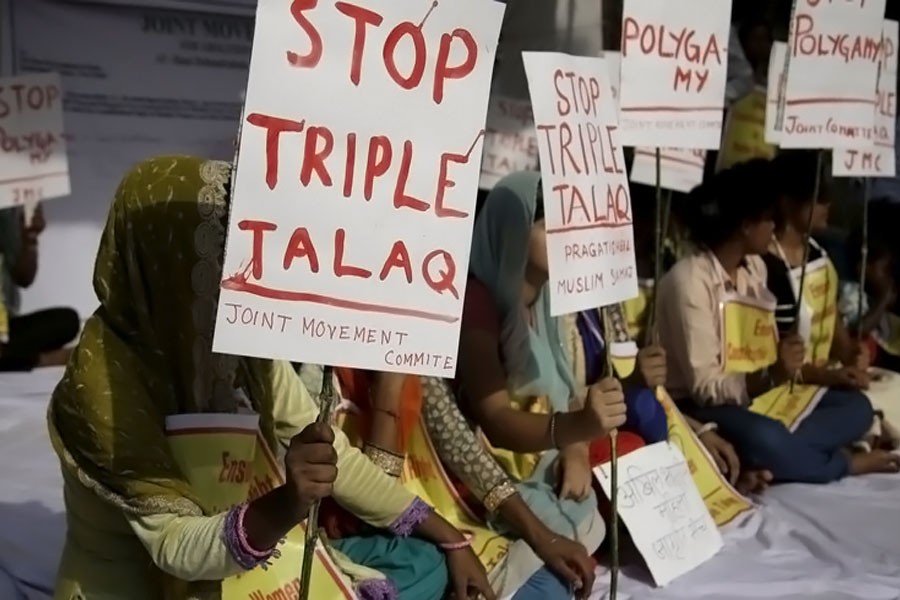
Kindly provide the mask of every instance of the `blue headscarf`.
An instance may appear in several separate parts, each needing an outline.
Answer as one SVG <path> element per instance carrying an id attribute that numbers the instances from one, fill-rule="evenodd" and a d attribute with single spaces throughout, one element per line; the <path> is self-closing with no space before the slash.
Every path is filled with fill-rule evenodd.
<path id="1" fill-rule="evenodd" d="M 575 396 L 575 380 L 562 348 L 558 321 L 550 315 L 549 290 L 546 284 L 539 293 L 534 309 L 534 327 L 529 327 L 522 298 L 531 232 L 537 210 L 540 176 L 538 172 L 517 172 L 502 179 L 489 194 L 475 225 L 469 271 L 490 292 L 501 321 L 500 344 L 510 392 L 524 396 L 547 396 L 554 411 L 568 412 L 570 400 Z M 554 466 L 558 453 L 554 450 L 544 452 L 531 478 L 516 485 L 519 493 L 535 514 L 552 530 L 577 540 L 579 527 L 590 520 L 597 507 L 594 493 L 585 501 L 560 500 L 556 493 L 557 483 Z"/>

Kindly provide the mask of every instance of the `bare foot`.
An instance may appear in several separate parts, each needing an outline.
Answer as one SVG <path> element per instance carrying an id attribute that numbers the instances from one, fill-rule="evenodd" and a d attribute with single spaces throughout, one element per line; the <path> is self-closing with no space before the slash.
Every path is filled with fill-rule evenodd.
<path id="1" fill-rule="evenodd" d="M 751 470 L 747 471 L 742 471 L 736 484 L 737 491 L 743 495 L 754 494 L 759 494 L 765 491 L 769 486 L 773 479 L 772 473 L 766 470 Z"/>
<path id="2" fill-rule="evenodd" d="M 859 475 L 873 473 L 896 473 L 900 472 L 900 456 L 892 453 L 880 450 L 876 450 L 868 453 L 861 453 L 853 454 L 850 458 L 850 471 L 852 475 Z"/>

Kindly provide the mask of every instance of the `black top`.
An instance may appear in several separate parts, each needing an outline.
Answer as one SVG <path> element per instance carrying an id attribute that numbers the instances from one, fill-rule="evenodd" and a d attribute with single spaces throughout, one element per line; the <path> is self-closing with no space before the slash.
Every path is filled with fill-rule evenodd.
<path id="1" fill-rule="evenodd" d="M 791 332 L 795 324 L 796 310 L 796 299 L 791 282 L 787 265 L 778 254 L 770 252 L 762 256 L 767 269 L 767 286 L 771 293 L 775 295 L 777 303 L 775 314 L 778 330 L 783 335 Z M 816 261 L 823 256 L 822 250 L 810 245 L 808 262 Z"/>

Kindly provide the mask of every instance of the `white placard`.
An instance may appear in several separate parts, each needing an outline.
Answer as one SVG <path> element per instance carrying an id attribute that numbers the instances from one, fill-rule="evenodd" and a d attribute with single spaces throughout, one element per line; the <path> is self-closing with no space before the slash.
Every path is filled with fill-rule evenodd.
<path id="1" fill-rule="evenodd" d="M 701 149 L 661 148 L 660 153 L 660 184 L 662 188 L 685 193 L 689 192 L 703 181 L 706 157 L 706 151 Z M 656 186 L 656 171 L 655 148 L 640 147 L 635 149 L 630 178 L 632 182 Z"/>
<path id="2" fill-rule="evenodd" d="M 853 148 L 835 150 L 832 165 L 833 176 L 862 177 L 893 177 L 896 173 L 895 141 L 896 133 L 897 101 L 896 94 L 898 63 L 897 51 L 900 44 L 897 21 L 885 20 L 883 30 L 883 41 L 876 99 L 876 108 L 873 147 Z"/>
<path id="3" fill-rule="evenodd" d="M 531 107 L 529 102 L 501 96 L 492 96 L 489 104 L 482 162 L 480 184 L 481 189 L 492 189 L 500 179 L 511 173 L 526 170 L 538 170 L 539 166 L 538 150 Z"/>
<path id="4" fill-rule="evenodd" d="M 259 5 L 229 229 L 214 345 L 217 352 L 446 377 L 454 374 L 491 75 L 504 6 L 491 0 L 460 0 L 435 4 L 409 0 L 372 0 L 364 6 L 324 3 L 310 10 L 293 11 L 289 2 L 263 2 Z"/>
<path id="5" fill-rule="evenodd" d="M 638 295 L 634 249 L 631 202 L 622 150 L 618 140 L 608 69 L 604 59 L 572 56 L 559 53 L 524 52 L 523 58 L 534 110 L 540 155 L 545 212 L 550 285 L 551 314 L 560 315 L 617 303 Z"/>
<path id="6" fill-rule="evenodd" d="M 19 205 L 34 207 L 39 201 L 70 195 L 69 169 L 63 122 L 62 89 L 59 76 L 53 72 L 0 79 L 0 208 Z"/>
<path id="7" fill-rule="evenodd" d="M 693 480 L 685 458 L 676 446 L 666 441 L 647 446 L 620 458 L 618 465 L 618 510 L 636 546 L 641 553 L 657 585 L 664 586 L 712 558 L 723 546 L 722 538 Z M 611 494 L 610 466 L 608 462 L 594 469 L 594 473 L 609 498 Z"/>
<path id="8" fill-rule="evenodd" d="M 769 62 L 766 95 L 765 131 L 764 138 L 767 143 L 778 146 L 780 140 L 780 130 L 778 126 L 778 113 L 783 103 L 785 80 L 784 76 L 787 47 L 787 43 L 775 41 L 772 45 Z"/>
<path id="9" fill-rule="evenodd" d="M 724 112 L 724 100 L 727 78 L 727 58 L 731 10 L 731 0 L 693 0 L 689 5 L 669 0 L 625 0 L 623 11 L 620 113 L 620 140 L 627 146 L 677 147 L 711 149 L 719 149 Z"/>
<path id="10" fill-rule="evenodd" d="M 619 100 L 621 84 L 621 53 L 614 51 L 604 51 L 602 55 L 607 64 L 610 78 L 610 86 L 612 90 L 612 97 L 615 104 L 615 115 L 617 124 L 619 117 Z"/>
<path id="11" fill-rule="evenodd" d="M 880 53 L 885 0 L 795 0 L 787 48 L 789 57 L 784 97 L 783 119 L 780 123 L 780 146 L 791 148 L 871 147 L 874 140 L 872 134 L 875 117 L 875 99 Z"/>

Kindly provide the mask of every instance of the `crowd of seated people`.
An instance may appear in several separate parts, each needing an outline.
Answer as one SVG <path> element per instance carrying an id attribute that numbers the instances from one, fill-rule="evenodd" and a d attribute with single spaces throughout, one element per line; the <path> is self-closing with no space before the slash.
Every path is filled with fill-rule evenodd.
<path id="1" fill-rule="evenodd" d="M 747 495 L 784 482 L 824 484 L 849 476 L 900 471 L 900 458 L 875 443 L 862 444 L 877 418 L 866 389 L 873 354 L 866 340 L 888 315 L 895 295 L 887 255 L 874 243 L 867 263 L 855 265 L 869 273 L 861 309 L 849 302 L 860 290 L 841 280 L 813 236 L 827 220 L 829 186 L 816 184 L 816 156 L 787 152 L 772 161 L 757 159 L 725 169 L 678 201 L 673 216 L 689 242 L 658 283 L 652 335 L 635 338 L 622 307 L 612 306 L 557 318 L 550 314 L 543 197 L 539 172 L 522 172 L 506 177 L 489 193 L 476 220 L 455 379 L 447 380 L 338 368 L 334 375 L 342 406 L 332 427 L 315 423 L 322 367 L 211 354 L 209 339 L 218 290 L 191 287 L 192 271 L 220 265 L 225 233 L 209 238 L 210 248 L 196 247 L 194 229 L 207 225 L 196 206 L 202 196 L 227 209 L 230 165 L 182 157 L 148 160 L 126 175 L 113 203 L 97 259 L 94 284 L 102 307 L 91 317 L 50 404 L 50 435 L 63 467 L 69 531 L 56 594 L 63 599 L 112 597 L 141 588 L 154 599 L 174 580 L 199 591 L 209 581 L 226 580 L 277 556 L 278 541 L 302 520 L 314 499 L 326 498 L 320 523 L 363 598 L 443 598 L 448 591 L 494 598 L 487 573 L 504 572 L 502 587 L 519 600 L 582 597 L 593 587 L 596 562 L 605 560 L 609 505 L 591 470 L 611 459 L 610 432 L 619 430 L 617 451 L 623 455 L 668 438 L 672 416 L 658 400 L 657 390 L 665 388 L 726 479 Z M 282 486 L 229 510 L 210 515 L 169 453 L 160 415 L 243 410 L 257 412 L 264 443 L 284 455 L 286 481 Z M 796 428 L 753 410 L 753 399 L 794 383 L 822 390 Z M 443 487 L 423 491 L 406 487 L 411 467 L 436 473 Z M 798 305 L 798 270 L 808 260 L 804 300 Z M 631 369 L 613 360 L 622 348 L 631 347 Z M 146 266 L 163 262 L 170 276 L 163 280 Z M 435 511 L 420 496 L 450 498 Z M 140 238 L 126 234 L 133 228 L 149 232 Z M 476 531 L 492 532 L 488 544 Z M 490 552 L 498 542 L 510 551 Z"/>

